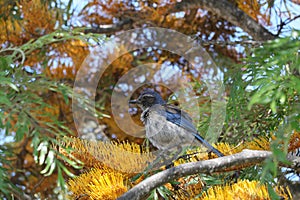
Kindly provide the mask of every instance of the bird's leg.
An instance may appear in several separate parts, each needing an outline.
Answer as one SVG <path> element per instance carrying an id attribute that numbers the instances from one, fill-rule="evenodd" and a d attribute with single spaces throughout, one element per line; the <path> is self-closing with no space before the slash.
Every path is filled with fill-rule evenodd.
<path id="1" fill-rule="evenodd" d="M 175 148 L 174 147 L 169 149 L 170 148 L 161 151 L 158 153 L 154 161 L 150 163 L 147 167 L 145 171 L 146 173 L 150 170 L 153 170 L 158 169 L 164 166 L 170 166 L 172 162 L 173 161 L 178 159 L 178 155 L 183 154 L 181 153 L 185 151 L 181 146 L 179 146 Z"/>
<path id="2" fill-rule="evenodd" d="M 204 153 L 204 150 L 203 152 L 197 151 L 192 153 L 186 154 L 184 154 L 178 157 L 177 158 L 175 161 L 179 161 L 181 159 L 188 161 L 190 161 L 189 159 L 193 157 L 195 157 L 197 161 L 199 161 L 198 157 L 196 155 L 200 153 Z M 166 168 L 170 168 L 174 166 L 174 162 L 170 163 L 170 164 L 166 166 Z M 186 152 L 186 150 L 185 148 L 182 152 L 182 153 Z"/>

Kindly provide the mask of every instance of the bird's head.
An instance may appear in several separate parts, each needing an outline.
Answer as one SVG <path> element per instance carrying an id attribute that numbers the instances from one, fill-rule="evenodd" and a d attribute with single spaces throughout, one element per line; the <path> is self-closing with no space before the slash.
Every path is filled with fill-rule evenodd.
<path id="1" fill-rule="evenodd" d="M 141 94 L 136 100 L 130 100 L 129 103 L 132 104 L 136 104 L 142 108 L 142 110 L 144 110 L 154 105 L 158 104 L 162 105 L 166 103 L 165 102 L 161 96 L 156 92 L 150 89 L 145 89 Z"/>

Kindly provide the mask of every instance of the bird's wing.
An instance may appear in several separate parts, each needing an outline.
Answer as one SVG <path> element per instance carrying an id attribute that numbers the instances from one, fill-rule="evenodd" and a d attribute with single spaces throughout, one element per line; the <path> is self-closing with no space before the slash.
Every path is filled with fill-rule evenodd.
<path id="1" fill-rule="evenodd" d="M 166 104 L 168 105 L 165 105 L 166 116 L 167 120 L 189 131 L 193 133 L 197 133 L 197 131 L 194 125 L 193 125 L 191 117 L 185 112 L 181 110 L 177 107 L 172 105 Z"/>
<path id="2" fill-rule="evenodd" d="M 166 116 L 167 120 L 185 129 L 186 130 L 191 132 L 197 140 L 210 150 L 210 151 L 214 153 L 219 157 L 221 157 L 225 155 L 223 154 L 215 148 L 202 137 L 199 135 L 195 127 L 192 122 L 192 118 L 185 112 L 181 110 L 177 107 L 168 104 L 164 106 L 166 111 Z"/>

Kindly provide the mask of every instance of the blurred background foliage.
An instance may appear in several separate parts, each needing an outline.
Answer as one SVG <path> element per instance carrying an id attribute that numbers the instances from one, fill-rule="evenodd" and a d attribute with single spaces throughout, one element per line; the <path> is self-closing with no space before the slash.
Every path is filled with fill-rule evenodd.
<path id="1" fill-rule="evenodd" d="M 195 69 L 182 56 L 154 48 L 140 49 L 126 53 L 110 64 L 99 83 L 96 92 L 96 109 L 99 115 L 97 123 L 91 119 L 82 119 L 80 126 L 75 127 L 71 105 L 73 92 L 72 88 L 77 72 L 92 48 L 101 45 L 114 35 L 133 28 L 142 28 L 154 26 L 172 29 L 187 35 L 204 47 L 216 64 L 215 72 L 224 77 L 224 81 L 227 104 L 226 119 L 219 142 L 227 142 L 234 145 L 262 136 L 274 139 L 273 146 L 275 160 L 279 160 L 282 155 L 275 147 L 282 146 L 286 153 L 298 149 L 300 144 L 289 140 L 292 134 L 299 132 L 299 115 L 300 69 L 299 52 L 300 40 L 299 25 L 300 1 L 223 0 L 224 4 L 231 6 L 232 10 L 237 9 L 250 18 L 241 18 L 239 22 L 232 20 L 231 10 L 225 15 L 219 15 L 217 5 L 188 5 L 179 10 L 181 3 L 173 0 L 163 1 L 115 1 L 87 0 L 83 1 L 71 0 L 1 0 L 0 5 L 0 121 L 0 186 L 1 198 L 12 199 L 52 199 L 63 198 L 64 180 L 69 176 L 80 173 L 83 163 L 75 157 L 67 157 L 62 152 L 73 152 L 72 148 L 67 148 L 60 142 L 68 139 L 64 136 L 77 136 L 77 128 L 87 134 L 81 138 L 88 139 L 91 135 L 100 140 L 128 140 L 142 145 L 145 140 L 127 135 L 117 126 L 111 113 L 110 102 L 112 92 L 117 81 L 130 70 L 142 64 L 156 63 L 181 73 L 192 83 L 194 92 L 199 96 L 198 101 L 201 106 L 198 128 L 201 133 L 205 133 L 209 125 L 211 101 L 201 77 L 205 76 L 207 72 Z M 288 180 L 283 172 L 266 167 L 268 174 L 264 176 L 270 183 L 280 179 L 282 186 L 299 179 L 294 172 L 293 177 Z M 159 91 L 166 98 L 170 96 L 181 76 L 175 76 L 168 80 L 173 87 L 167 88 L 160 85 L 149 85 Z M 241 28 L 249 20 L 257 24 L 258 29 L 268 36 L 258 38 Z M 244 177 L 255 179 L 264 169 L 250 168 L 242 172 Z M 139 112 L 130 107 L 132 116 L 139 124 Z M 156 81 L 164 80 L 164 72 L 160 71 Z M 124 98 L 127 92 L 131 90 L 129 86 L 123 92 Z M 139 88 L 136 95 L 144 88 Z"/>

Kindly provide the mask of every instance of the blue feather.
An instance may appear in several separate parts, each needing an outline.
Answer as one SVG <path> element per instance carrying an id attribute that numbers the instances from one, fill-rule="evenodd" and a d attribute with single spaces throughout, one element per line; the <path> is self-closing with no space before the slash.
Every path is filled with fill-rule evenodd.
<path id="1" fill-rule="evenodd" d="M 187 113 L 186 113 L 178 108 L 171 105 L 169 105 L 165 104 L 164 107 L 165 107 L 166 115 L 166 119 L 171 122 L 175 124 L 180 127 L 184 128 L 184 129 L 189 131 L 193 134 L 195 138 L 212 152 L 216 154 L 219 157 L 221 157 L 225 155 L 223 154 L 207 142 L 204 138 L 199 135 L 195 127 L 192 122 L 192 120 Z"/>

